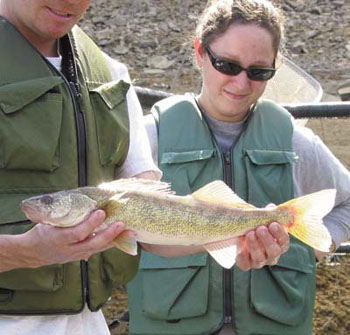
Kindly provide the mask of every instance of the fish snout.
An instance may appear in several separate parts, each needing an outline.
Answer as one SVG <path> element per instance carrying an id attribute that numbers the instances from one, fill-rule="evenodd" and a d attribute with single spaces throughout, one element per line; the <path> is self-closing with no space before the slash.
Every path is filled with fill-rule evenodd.
<path id="1" fill-rule="evenodd" d="M 27 202 L 29 201 L 24 200 L 20 203 L 20 207 L 23 213 L 24 213 L 28 220 L 35 222 L 40 222 L 41 220 L 41 218 L 36 208 L 30 205 L 31 204 Z"/>

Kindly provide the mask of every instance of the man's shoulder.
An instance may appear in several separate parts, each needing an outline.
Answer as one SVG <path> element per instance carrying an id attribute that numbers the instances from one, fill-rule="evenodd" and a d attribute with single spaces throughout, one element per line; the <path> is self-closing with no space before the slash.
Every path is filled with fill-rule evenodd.
<path id="1" fill-rule="evenodd" d="M 115 59 L 106 54 L 105 52 L 101 51 L 104 57 L 105 58 L 110 69 L 112 74 L 113 80 L 122 80 L 126 81 L 130 83 L 130 79 L 127 67 L 126 65 Z"/>

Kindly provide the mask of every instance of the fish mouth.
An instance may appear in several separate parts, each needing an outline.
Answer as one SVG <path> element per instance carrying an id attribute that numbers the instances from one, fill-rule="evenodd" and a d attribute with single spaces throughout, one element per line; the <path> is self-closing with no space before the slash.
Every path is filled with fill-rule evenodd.
<path id="1" fill-rule="evenodd" d="M 20 205 L 21 210 L 23 211 L 28 220 L 29 220 L 36 223 L 41 222 L 42 218 L 39 214 L 38 216 L 38 210 L 34 207 L 28 204 L 29 203 L 22 202 Z"/>
<path id="2" fill-rule="evenodd" d="M 49 224 L 55 226 L 63 227 L 67 227 L 74 226 L 86 220 L 90 214 L 88 213 L 78 218 L 77 220 L 73 221 L 69 219 L 71 214 L 70 210 L 66 214 L 59 217 L 52 217 L 51 213 L 42 211 L 42 208 L 38 209 L 38 208 L 35 204 L 31 204 L 25 201 L 20 204 L 21 211 L 22 210 L 27 218 L 27 219 L 35 223 L 44 223 Z"/>

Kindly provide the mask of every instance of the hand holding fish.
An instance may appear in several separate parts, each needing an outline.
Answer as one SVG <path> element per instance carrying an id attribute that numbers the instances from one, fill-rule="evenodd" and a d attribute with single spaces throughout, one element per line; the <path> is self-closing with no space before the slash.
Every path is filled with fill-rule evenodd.
<path id="1" fill-rule="evenodd" d="M 98 210 L 91 213 L 86 220 L 75 226 L 64 229 L 50 225 L 44 224 L 37 224 L 29 231 L 23 235 L 23 250 L 24 258 L 28 262 L 27 267 L 33 268 L 45 265 L 63 263 L 85 259 L 87 259 L 93 254 L 105 250 L 114 246 L 113 240 L 123 231 L 125 231 L 125 225 L 120 222 L 115 222 L 105 228 L 99 229 L 105 220 L 105 214 L 102 210 Z M 30 249 L 30 253 L 25 251 Z"/>
<path id="2" fill-rule="evenodd" d="M 242 245 L 241 251 L 237 256 L 236 261 L 236 265 L 245 271 L 252 269 L 260 268 L 266 265 L 276 265 L 279 259 L 279 257 L 289 249 L 289 236 L 283 226 L 276 222 L 273 222 L 267 226 L 260 226 L 255 229 L 248 232 L 240 238 L 243 240 L 241 241 Z"/>

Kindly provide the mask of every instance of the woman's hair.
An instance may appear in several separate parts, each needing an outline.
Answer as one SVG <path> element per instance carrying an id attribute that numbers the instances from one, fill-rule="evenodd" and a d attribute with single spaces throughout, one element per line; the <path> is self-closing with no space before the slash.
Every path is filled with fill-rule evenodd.
<path id="1" fill-rule="evenodd" d="M 199 20 L 196 31 L 196 36 L 204 47 L 208 47 L 211 42 L 224 33 L 232 24 L 254 24 L 267 30 L 271 35 L 273 39 L 273 46 L 276 54 L 283 49 L 283 13 L 268 0 L 211 0 L 209 5 L 205 10 Z"/>

